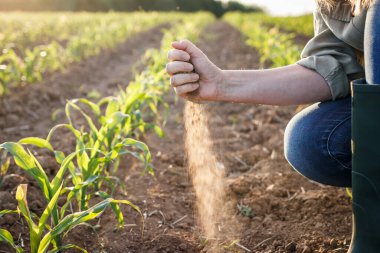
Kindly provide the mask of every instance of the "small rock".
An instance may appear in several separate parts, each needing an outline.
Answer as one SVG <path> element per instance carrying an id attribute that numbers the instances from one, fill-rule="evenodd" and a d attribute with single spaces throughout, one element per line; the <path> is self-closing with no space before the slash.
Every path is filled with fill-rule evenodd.
<path id="1" fill-rule="evenodd" d="M 160 157 L 161 161 L 164 162 L 169 162 L 170 160 L 170 156 L 167 154 L 161 154 Z"/>
<path id="2" fill-rule="evenodd" d="M 61 196 L 60 198 L 59 196 L 58 202 L 58 206 L 62 206 L 66 203 L 67 199 L 65 196 Z"/>
<path id="3" fill-rule="evenodd" d="M 312 253 L 312 250 L 307 246 L 305 246 L 302 251 L 301 253 Z"/>
<path id="4" fill-rule="evenodd" d="M 338 245 L 338 241 L 334 238 L 332 239 L 331 239 L 329 244 L 330 244 L 331 247 L 336 248 Z"/>
<path id="5" fill-rule="evenodd" d="M 269 185 L 266 189 L 268 191 L 272 191 L 273 190 L 275 185 L 273 184 Z"/>
<path id="6" fill-rule="evenodd" d="M 12 111 L 14 113 L 18 113 L 18 114 L 23 112 L 23 110 L 22 106 L 16 104 L 16 105 L 13 106 Z"/>
<path id="7" fill-rule="evenodd" d="M 33 200 L 30 204 L 29 206 L 31 210 L 36 211 L 40 210 L 43 206 L 43 204 L 40 200 L 36 199 L 37 200 Z"/>
<path id="8" fill-rule="evenodd" d="M 285 246 L 285 250 L 288 252 L 295 252 L 296 250 L 296 246 L 298 245 L 294 242 L 291 242 L 289 243 Z"/>
<path id="9" fill-rule="evenodd" d="M 10 214 L 6 215 L 0 218 L 0 226 L 11 225 L 12 225 L 17 222 L 17 216 L 18 218 L 17 214 Z"/>
<path id="10" fill-rule="evenodd" d="M 282 242 L 280 240 L 276 240 L 273 242 L 273 246 L 277 247 L 282 246 Z"/>
<path id="11" fill-rule="evenodd" d="M 179 249 L 183 250 L 183 251 L 187 250 L 187 245 L 184 243 L 183 243 L 179 245 Z"/>
<path id="12" fill-rule="evenodd" d="M 9 114 L 8 116 L 7 114 L 6 121 L 8 121 L 9 124 L 7 125 L 11 124 L 18 123 L 20 119 L 18 115 L 14 114 Z"/>
<path id="13" fill-rule="evenodd" d="M 6 191 L 1 191 L 0 194 L 0 210 L 7 209 L 11 210 L 15 210 L 17 206 L 17 201 L 14 196 L 10 193 Z"/>
<path id="14" fill-rule="evenodd" d="M 15 188 L 19 185 L 27 182 L 27 179 L 17 174 L 8 174 L 3 177 L 1 184 L 1 188 L 6 189 L 7 189 L 11 190 Z"/>
<path id="15" fill-rule="evenodd" d="M 239 178 L 235 180 L 231 182 L 231 183 L 229 186 L 232 192 L 236 193 L 234 194 L 242 195 L 246 194 L 251 191 L 251 184 L 245 180 L 241 178 Z"/>

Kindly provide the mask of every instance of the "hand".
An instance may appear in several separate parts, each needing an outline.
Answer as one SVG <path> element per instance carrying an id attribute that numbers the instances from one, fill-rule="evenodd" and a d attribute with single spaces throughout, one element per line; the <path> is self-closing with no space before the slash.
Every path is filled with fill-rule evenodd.
<path id="1" fill-rule="evenodd" d="M 192 101 L 200 102 L 216 100 L 218 92 L 218 86 L 224 81 L 222 70 L 212 63 L 203 52 L 188 40 L 184 40 L 173 42 L 172 45 L 173 49 L 169 51 L 168 56 L 169 63 L 167 64 L 166 69 L 167 73 L 171 76 L 171 84 L 174 88 L 176 93 L 180 96 Z"/>

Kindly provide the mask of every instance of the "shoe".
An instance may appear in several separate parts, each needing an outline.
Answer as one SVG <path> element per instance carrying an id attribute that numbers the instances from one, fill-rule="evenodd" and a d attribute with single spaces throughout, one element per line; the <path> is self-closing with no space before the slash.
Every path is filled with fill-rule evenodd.
<path id="1" fill-rule="evenodd" d="M 359 80 L 352 83 L 352 182 L 353 204 L 353 232 L 351 244 L 348 253 L 380 253 L 380 85 L 370 85 L 366 84 L 365 80 Z"/>

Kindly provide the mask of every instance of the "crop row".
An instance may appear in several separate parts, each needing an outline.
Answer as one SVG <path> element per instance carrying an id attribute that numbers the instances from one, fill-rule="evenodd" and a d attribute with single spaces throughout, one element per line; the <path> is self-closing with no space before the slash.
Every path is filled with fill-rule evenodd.
<path id="1" fill-rule="evenodd" d="M 299 59 L 302 48 L 298 45 L 295 44 L 293 40 L 295 35 L 292 33 L 284 33 L 277 27 L 268 28 L 258 16 L 249 14 L 232 13 L 224 16 L 224 19 L 241 31 L 244 35 L 248 37 L 246 43 L 251 46 L 256 48 L 260 55 L 260 61 L 261 67 L 268 65 L 272 67 L 277 67 L 292 64 L 296 62 Z"/>
<path id="2" fill-rule="evenodd" d="M 307 36 L 312 37 L 314 33 L 313 24 L 313 15 L 309 14 L 296 17 L 277 17 L 264 14 L 255 14 L 255 18 L 260 19 L 260 20 L 263 24 L 267 24 L 273 26 L 275 26 L 285 31 L 289 32 L 293 32 Z"/>
<path id="3" fill-rule="evenodd" d="M 17 188 L 16 197 L 18 204 L 18 210 L 0 210 L 0 217 L 18 212 L 22 217 L 29 229 L 30 253 L 60 252 L 66 249 L 73 248 L 86 252 L 86 250 L 76 245 L 64 244 L 64 238 L 69 231 L 79 225 L 88 224 L 101 215 L 108 206 L 115 214 L 120 228 L 124 223 L 124 217 L 121 211 L 121 205 L 128 205 L 141 214 L 140 208 L 127 200 L 116 200 L 112 198 L 113 192 L 124 183 L 115 176 L 122 155 L 130 155 L 142 161 L 144 165 L 144 170 L 153 175 L 153 170 L 149 148 L 138 139 L 149 129 L 154 129 L 161 137 L 164 133 L 156 123 L 158 117 L 151 117 L 157 114 L 158 105 L 166 107 L 162 97 L 169 87 L 167 77 L 164 73 L 164 68 L 166 61 L 166 52 L 172 40 L 186 37 L 196 40 L 204 26 L 214 19 L 208 14 L 201 13 L 187 15 L 169 29 L 165 30 L 160 50 L 149 50 L 144 58 L 145 68 L 125 89 L 120 89 L 117 95 L 103 98 L 96 102 L 85 99 L 73 99 L 68 101 L 65 108 L 68 123 L 55 126 L 50 131 L 46 139 L 34 137 L 25 138 L 17 142 L 7 142 L 0 145 L 0 149 L 12 155 L 8 158 L 1 156 L 3 160 L 1 167 L 2 172 L 6 171 L 11 163 L 9 158 L 13 157 L 14 163 L 28 174 L 38 185 L 42 195 L 46 201 L 45 209 L 40 216 L 36 215 L 29 208 L 27 201 L 27 185 L 21 185 Z M 57 144 L 52 142 L 57 130 L 62 128 L 67 129 L 75 139 L 75 149 L 68 154 L 54 148 Z M 35 154 L 40 149 L 47 150 L 56 160 L 57 173 L 50 179 Z M 8 230 L 0 228 L 0 240 L 8 243 L 18 252 L 24 252 L 24 248 L 19 245 Z M 65 200 L 63 203 L 58 199 Z"/>
<path id="4" fill-rule="evenodd" d="M 8 91 L 10 87 L 33 83 L 42 80 L 44 74 L 50 72 L 64 69 L 69 64 L 97 54 L 103 49 L 111 48 L 137 33 L 164 22 L 179 20 L 181 15 L 172 13 L 144 13 L 122 14 L 113 13 L 105 14 L 62 14 L 57 17 L 52 14 L 25 14 L 21 13 L 8 15 L 0 19 L 4 24 L 0 30 L 0 46 L 2 50 L 0 56 L 0 96 Z"/>
<path id="5" fill-rule="evenodd" d="M 13 49 L 22 55 L 26 49 L 30 49 L 37 45 L 45 45 L 55 41 L 65 44 L 75 36 L 83 36 L 90 32 L 108 32 L 116 41 L 121 34 L 122 38 L 135 29 L 140 30 L 142 26 L 156 24 L 166 16 L 155 12 L 147 13 L 146 12 L 126 13 L 61 13 L 42 12 L 37 14 L 35 13 L 0 13 L 0 21 L 3 25 L 0 28 L 0 50 Z"/>

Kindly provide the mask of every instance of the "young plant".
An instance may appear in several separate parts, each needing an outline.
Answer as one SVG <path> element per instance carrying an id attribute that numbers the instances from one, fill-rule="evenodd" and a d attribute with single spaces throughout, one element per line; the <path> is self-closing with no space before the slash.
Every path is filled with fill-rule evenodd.
<path id="1" fill-rule="evenodd" d="M 291 64 L 298 60 L 301 50 L 300 46 L 296 45 L 293 40 L 295 35 L 291 33 L 283 33 L 276 27 L 269 29 L 265 26 L 261 15 L 254 16 L 238 13 L 233 13 L 231 14 L 227 14 L 224 18 L 225 20 L 233 25 L 238 29 L 242 31 L 242 33 L 248 37 L 246 44 L 256 48 L 260 55 L 260 62 L 263 68 L 265 64 L 271 63 L 271 67 L 278 67 Z"/>
<path id="2" fill-rule="evenodd" d="M 17 253 L 22 253 L 24 252 L 22 248 L 20 246 L 16 245 L 11 234 L 8 230 L 4 229 L 0 229 L 0 242 L 5 242 L 9 244 L 15 249 Z M 16 213 L 18 212 L 14 210 L 1 210 L 0 213 L 0 218 L 7 214 Z"/>
<path id="3" fill-rule="evenodd" d="M 37 182 L 47 203 L 48 203 L 41 217 L 37 217 L 30 212 L 26 199 L 27 191 L 26 185 L 20 185 L 17 190 L 16 197 L 18 204 L 18 209 L 26 221 L 29 228 L 30 240 L 30 249 L 32 253 L 41 253 L 46 251 L 50 247 L 54 248 L 49 252 L 57 252 L 63 249 L 74 247 L 80 249 L 79 247 L 72 245 L 62 245 L 62 241 L 64 234 L 73 228 L 97 217 L 104 211 L 106 207 L 110 206 L 115 213 L 120 226 L 124 225 L 124 219 L 119 204 L 126 204 L 131 206 L 135 210 L 141 214 L 139 208 L 126 200 L 115 200 L 110 198 L 108 194 L 100 191 L 94 193 L 105 199 L 91 208 L 87 207 L 88 197 L 82 190 L 87 187 L 99 177 L 96 173 L 85 180 L 78 174 L 74 161 L 78 154 L 85 150 L 78 150 L 65 157 L 63 153 L 58 151 L 54 151 L 50 143 L 45 140 L 38 138 L 32 137 L 23 139 L 18 143 L 4 143 L 0 145 L 0 149 L 4 149 L 12 155 L 17 165 L 24 170 Z M 53 152 L 60 167 L 54 178 L 50 182 L 45 172 L 38 161 L 29 150 L 25 151 L 21 144 L 31 144 L 39 147 L 46 148 Z M 102 153 L 94 160 L 88 160 L 87 162 L 76 166 L 87 166 L 87 168 L 91 168 L 90 164 L 102 165 L 113 160 L 123 153 L 128 152 L 127 148 L 134 142 L 127 139 L 124 143 L 120 143 L 113 151 L 107 154 Z M 73 206 L 74 195 L 82 191 L 83 195 L 81 196 L 87 204 L 81 206 L 80 211 L 71 214 L 67 214 L 67 206 Z M 8 242 L 16 249 L 18 247 L 10 239 L 9 232 L 2 230 L 2 240 Z M 65 186 L 66 171 L 69 171 L 73 179 L 74 186 Z M 57 203 L 58 197 L 67 195 L 66 201 L 61 208 Z M 6 209 L 1 212 L 11 212 Z M 78 206 L 82 203 L 78 201 Z"/>
<path id="4" fill-rule="evenodd" d="M 111 182 L 119 179 L 113 176 L 119 165 L 119 160 L 121 155 L 129 154 L 141 160 L 144 164 L 144 169 L 153 175 L 153 169 L 150 162 L 151 156 L 148 147 L 144 143 L 130 137 L 134 134 L 135 127 L 142 123 L 133 116 L 120 112 L 120 107 L 117 98 L 109 98 L 101 100 L 103 104 L 107 103 L 104 114 L 101 109 L 102 105 L 96 104 L 86 99 L 77 99 L 68 101 L 66 107 L 66 115 L 70 123 L 58 125 L 51 130 L 47 138 L 48 143 L 56 130 L 63 127 L 67 128 L 75 135 L 77 153 L 76 154 L 77 172 L 71 164 L 69 167 L 72 177 L 73 185 L 79 185 L 88 182 L 78 190 L 76 196 L 80 205 L 81 210 L 87 209 L 89 200 L 93 194 L 88 194 L 88 189 L 93 186 L 94 192 L 99 191 L 103 182 Z M 81 131 L 77 130 L 74 122 L 72 118 L 72 110 L 79 112 L 87 124 L 87 127 L 81 127 Z M 78 105 L 86 105 L 91 109 L 93 118 L 97 119 L 97 123 Z M 106 154 L 103 158 L 100 156 Z"/>

